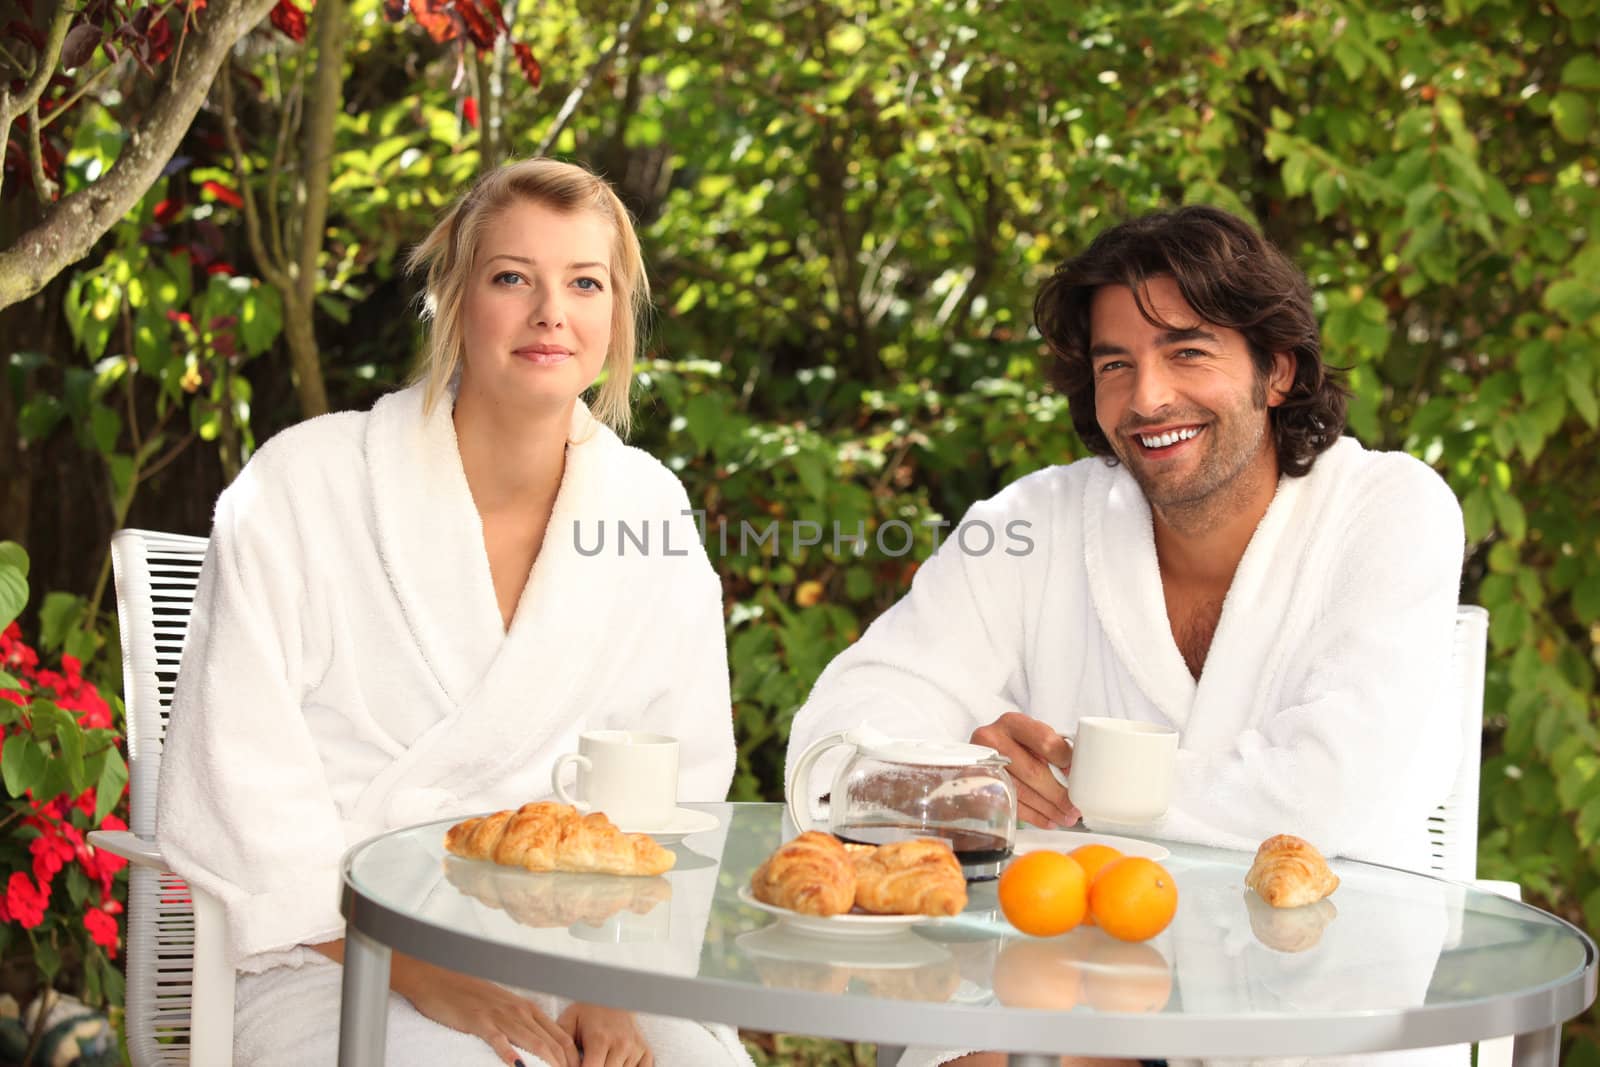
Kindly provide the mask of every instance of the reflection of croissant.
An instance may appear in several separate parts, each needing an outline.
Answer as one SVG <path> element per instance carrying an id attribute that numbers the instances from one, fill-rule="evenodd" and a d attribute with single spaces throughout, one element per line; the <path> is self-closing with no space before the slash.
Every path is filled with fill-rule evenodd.
<path id="1" fill-rule="evenodd" d="M 755 961 L 754 967 L 764 986 L 822 992 L 836 995 L 844 993 L 849 983 L 851 971 L 847 968 L 819 962 L 794 961 L 760 958 Z"/>
<path id="2" fill-rule="evenodd" d="M 1244 883 L 1257 892 L 1267 903 L 1277 908 L 1293 908 L 1317 902 L 1338 888 L 1339 882 L 1318 850 L 1308 842 L 1292 835 L 1276 835 L 1262 842 Z"/>
<path id="3" fill-rule="evenodd" d="M 913 968 L 856 967 L 852 971 L 852 978 L 873 995 L 892 999 L 937 1002 L 948 1001 L 960 986 L 961 976 L 954 960 L 947 958 L 937 962 Z"/>
<path id="4" fill-rule="evenodd" d="M 1256 894 L 1247 891 L 1244 895 L 1251 930 L 1262 944 L 1277 951 L 1295 953 L 1310 949 L 1319 942 L 1325 928 L 1338 914 L 1332 901 L 1324 899 L 1305 907 L 1282 909 L 1270 907 Z"/>
<path id="5" fill-rule="evenodd" d="M 552 802 L 527 803 L 514 812 L 503 811 L 485 817 L 469 819 L 450 828 L 445 839 L 446 850 L 468 859 L 490 859 L 499 864 L 522 867 L 531 871 L 565 871 L 647 876 L 661 874 L 673 867 L 676 857 L 644 834 L 623 834 L 599 811 L 581 817 L 573 806 Z"/>
<path id="6" fill-rule="evenodd" d="M 849 856 L 840 842 L 830 834 L 814 831 L 807 831 L 779 847 L 751 876 L 751 890 L 757 900 L 804 914 L 823 916 L 841 914 L 850 910 L 855 898 L 856 878 Z"/>
<path id="7" fill-rule="evenodd" d="M 533 927 L 561 927 L 577 924 L 597 926 L 623 910 L 643 915 L 671 897 L 671 884 L 663 877 L 636 878 L 568 873 L 529 873 L 506 871 L 447 856 L 444 864 L 446 877 L 455 888 L 488 906 L 506 911 L 516 922 Z"/>
<path id="8" fill-rule="evenodd" d="M 947 843 L 935 839 L 920 838 L 891 842 L 865 853 L 852 854 L 856 877 L 855 904 L 864 911 L 880 914 L 946 916 L 958 914 L 967 904 L 966 883 L 958 861 Z"/>

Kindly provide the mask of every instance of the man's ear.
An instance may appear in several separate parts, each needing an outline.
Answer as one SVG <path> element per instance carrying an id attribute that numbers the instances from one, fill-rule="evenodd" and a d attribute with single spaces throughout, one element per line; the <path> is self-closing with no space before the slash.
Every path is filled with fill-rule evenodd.
<path id="1" fill-rule="evenodd" d="M 1293 385 L 1296 363 L 1294 355 L 1287 352 L 1276 352 L 1273 357 L 1273 363 L 1268 379 L 1268 407 L 1275 407 L 1281 405 L 1288 395 Z"/>

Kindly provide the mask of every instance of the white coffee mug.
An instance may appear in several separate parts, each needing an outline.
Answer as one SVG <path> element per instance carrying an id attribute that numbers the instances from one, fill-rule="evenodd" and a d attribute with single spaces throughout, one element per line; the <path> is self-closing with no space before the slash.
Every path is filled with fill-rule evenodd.
<path id="1" fill-rule="evenodd" d="M 566 753 L 557 759 L 552 770 L 552 788 L 560 800 L 584 812 L 601 811 L 617 826 L 626 830 L 649 830 L 666 826 L 675 814 L 677 803 L 679 740 L 667 735 L 637 731 L 603 730 L 580 734 L 578 753 Z M 578 765 L 576 797 L 568 793 L 560 778 L 568 763 Z"/>
<path id="2" fill-rule="evenodd" d="M 1065 781 L 1072 803 L 1082 813 L 1085 825 L 1091 828 L 1108 825 L 1133 826 L 1154 822 L 1164 816 L 1171 802 L 1179 737 L 1177 730 L 1159 724 L 1101 717 L 1080 718 L 1073 744 L 1072 761 Z"/>

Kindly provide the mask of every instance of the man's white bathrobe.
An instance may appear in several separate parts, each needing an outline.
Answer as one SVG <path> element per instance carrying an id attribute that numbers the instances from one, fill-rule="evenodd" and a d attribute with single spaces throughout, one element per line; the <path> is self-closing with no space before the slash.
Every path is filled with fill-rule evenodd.
<path id="1" fill-rule="evenodd" d="M 577 405 L 562 483 L 543 545 L 507 632 L 493 591 L 480 521 L 460 462 L 448 396 L 425 418 L 418 387 L 383 397 L 369 413 L 330 414 L 285 431 L 268 442 L 221 497 L 176 689 L 160 779 L 157 838 L 177 874 L 221 899 L 226 911 L 229 956 L 245 972 L 323 959 L 300 946 L 343 936 L 338 904 L 340 856 L 370 835 L 418 822 L 518 805 L 548 795 L 554 758 L 577 748 L 579 732 L 604 728 L 646 729 L 678 736 L 681 744 L 681 800 L 724 800 L 735 762 L 720 584 L 699 541 L 679 479 L 655 459 L 623 443 Z M 619 554 L 618 520 L 649 530 L 648 553 L 631 540 Z"/>
<path id="2" fill-rule="evenodd" d="M 910 592 L 826 669 L 792 725 L 786 786 L 813 800 L 826 791 L 841 755 L 825 755 L 808 783 L 793 782 L 792 769 L 806 748 L 823 736 L 866 722 L 891 735 L 967 740 L 974 729 L 1013 709 L 1070 733 L 1082 716 L 1106 716 L 1171 725 L 1181 732 L 1174 800 L 1155 836 L 1251 851 L 1268 835 L 1292 831 L 1327 853 L 1427 869 L 1426 818 L 1449 790 L 1460 751 L 1451 652 L 1464 542 L 1460 508 L 1446 484 L 1424 464 L 1403 454 L 1370 452 L 1346 437 L 1320 456 L 1304 478 L 1283 478 L 1235 573 L 1200 679 L 1193 679 L 1173 638 L 1167 617 L 1148 502 L 1127 469 L 1093 458 L 1027 475 L 969 511 L 963 523 L 985 523 L 996 534 L 988 554 L 968 554 L 953 537 L 917 572 Z M 979 532 L 965 541 L 980 548 L 988 539 Z"/>

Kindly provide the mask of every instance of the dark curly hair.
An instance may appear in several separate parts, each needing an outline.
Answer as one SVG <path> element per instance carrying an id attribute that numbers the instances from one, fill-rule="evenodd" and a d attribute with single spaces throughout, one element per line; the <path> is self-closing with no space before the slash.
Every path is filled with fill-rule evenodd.
<path id="1" fill-rule="evenodd" d="M 1276 352 L 1288 353 L 1294 360 L 1294 378 L 1286 397 L 1269 415 L 1280 472 L 1292 477 L 1307 474 L 1317 455 L 1332 445 L 1344 429 L 1348 392 L 1341 369 L 1324 366 L 1308 280 L 1287 257 L 1244 220 L 1212 206 L 1190 206 L 1137 218 L 1100 233 L 1085 251 L 1061 265 L 1041 287 L 1034 304 L 1034 321 L 1053 354 L 1046 369 L 1050 381 L 1066 395 L 1076 432 L 1092 453 L 1112 457 L 1111 445 L 1095 419 L 1095 386 L 1089 357 L 1091 304 L 1096 290 L 1109 284 L 1128 287 L 1145 319 L 1162 328 L 1175 328 L 1156 319 L 1141 295 L 1142 284 L 1157 276 L 1170 276 L 1191 308 L 1206 322 L 1240 331 L 1248 345 L 1258 386 L 1262 392 Z"/>

